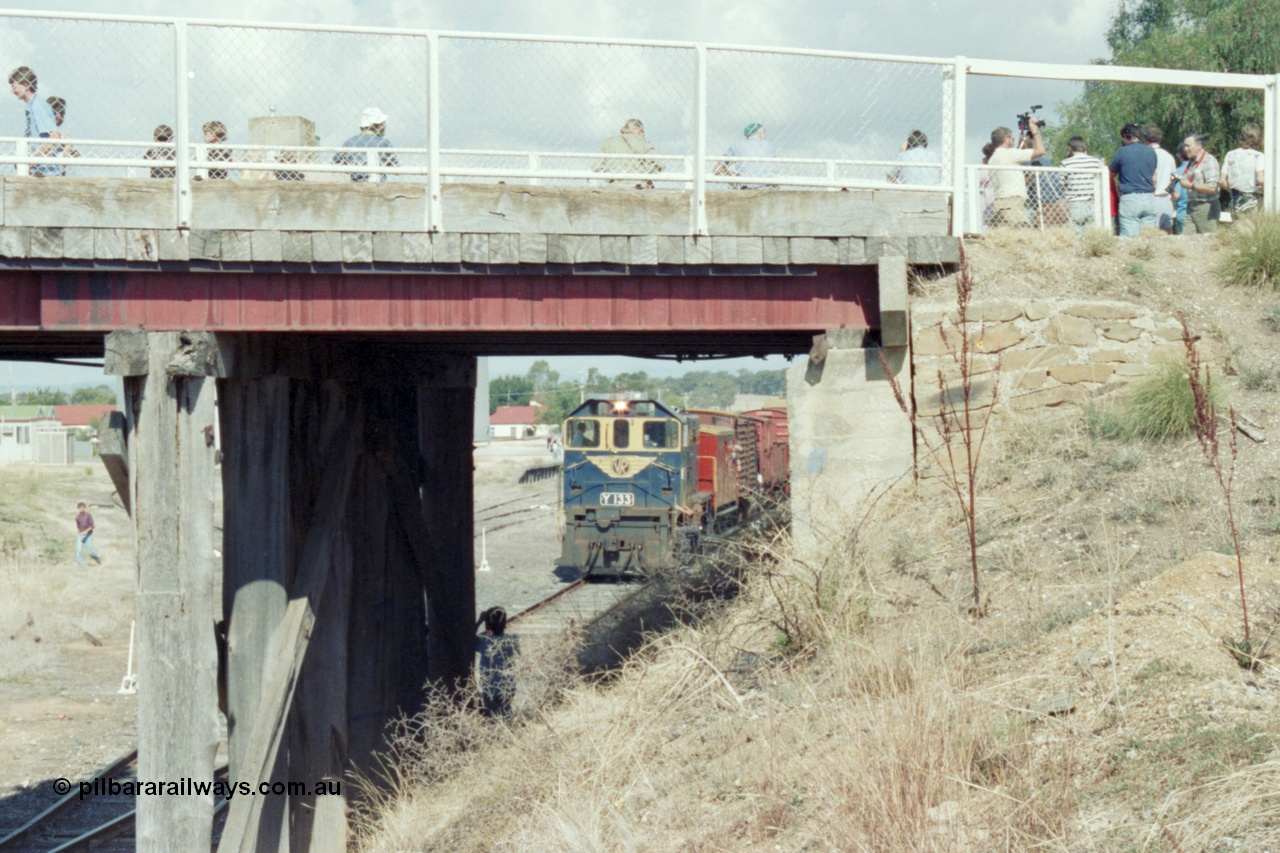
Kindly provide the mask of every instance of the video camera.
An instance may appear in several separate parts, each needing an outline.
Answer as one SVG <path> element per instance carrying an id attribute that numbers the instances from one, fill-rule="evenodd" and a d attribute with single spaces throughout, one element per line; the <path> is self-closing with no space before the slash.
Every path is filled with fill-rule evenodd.
<path id="1" fill-rule="evenodd" d="M 1047 126 L 1047 122 L 1034 117 L 1036 112 L 1044 107 L 1041 105 L 1034 105 L 1029 108 L 1027 112 L 1017 115 L 1018 128 L 1022 135 L 1029 135 L 1033 121 L 1036 127 L 1042 128 Z"/>

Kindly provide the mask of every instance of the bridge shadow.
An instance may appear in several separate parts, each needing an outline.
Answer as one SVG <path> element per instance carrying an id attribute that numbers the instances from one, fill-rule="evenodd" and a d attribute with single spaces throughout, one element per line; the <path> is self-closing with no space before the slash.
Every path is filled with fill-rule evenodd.
<path id="1" fill-rule="evenodd" d="M 5 843 L 10 835 L 45 810 L 60 800 L 62 796 L 54 791 L 55 779 L 49 778 L 37 782 L 0 798 L 0 849 L 8 853 L 19 853 L 23 851 L 48 849 L 39 845 L 37 838 L 18 839 L 11 843 Z M 78 791 L 78 783 L 80 779 L 72 780 L 72 790 Z"/>

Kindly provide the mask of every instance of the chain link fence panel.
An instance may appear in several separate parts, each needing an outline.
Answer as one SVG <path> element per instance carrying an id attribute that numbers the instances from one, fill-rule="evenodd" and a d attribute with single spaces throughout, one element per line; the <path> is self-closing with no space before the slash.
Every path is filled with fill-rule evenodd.
<path id="1" fill-rule="evenodd" d="M 707 51 L 707 138 L 712 170 L 736 149 L 754 125 L 763 125 L 777 162 L 770 166 L 775 181 L 784 182 L 786 178 L 841 182 L 851 186 L 885 184 L 891 180 L 897 155 L 911 133 L 920 130 L 931 144 L 929 155 L 914 165 L 932 175 L 931 184 L 950 181 L 943 142 L 945 65 L 800 54 L 786 54 L 713 48 Z"/>
<path id="2" fill-rule="evenodd" d="M 428 43 L 426 37 L 252 27 L 193 25 L 188 29 L 190 143 L 197 144 L 196 159 L 207 163 L 222 157 L 240 166 L 237 174 L 246 179 L 298 173 L 310 180 L 349 180 L 351 173 L 306 169 L 307 164 L 390 167 L 403 171 L 385 176 L 390 180 L 421 180 L 427 171 Z M 338 150 L 354 137 L 361 144 L 362 125 L 372 118 L 383 123 L 385 144 L 400 150 L 370 158 L 367 150 L 346 154 Z M 253 163 L 280 164 L 280 169 L 254 168 Z"/>
<path id="3" fill-rule="evenodd" d="M 140 160 L 149 145 L 155 124 L 172 120 L 176 101 L 174 28 L 171 24 L 9 16 L 0 16 L 0 44 L 6 81 L 22 65 L 36 73 L 36 98 L 47 103 L 51 97 L 61 102 L 51 107 L 62 119 L 56 130 L 64 139 L 53 145 L 26 141 L 26 104 L 12 95 L 0 135 L 0 155 L 12 157 L 24 154 L 78 158 L 67 166 L 0 167 L 3 174 L 66 174 L 83 177 L 122 176 L 132 167 L 115 167 L 111 161 Z"/>
<path id="4" fill-rule="evenodd" d="M 643 173 L 646 182 L 663 173 L 688 172 L 685 158 L 692 157 L 696 132 L 695 94 L 696 86 L 695 50 L 689 48 L 441 36 L 440 43 L 440 139 L 445 168 L 481 168 L 505 161 L 515 168 L 527 168 L 530 160 L 520 152 L 543 152 L 539 167 L 546 172 L 588 173 L 629 161 L 616 171 Z M 628 119 L 640 121 L 644 136 L 631 133 L 630 154 L 613 155 L 602 165 L 599 153 L 606 140 L 619 138 Z M 582 179 L 547 178 L 543 183 L 582 183 Z M 652 145 L 654 156 L 643 156 Z M 458 176 L 449 180 L 477 180 Z"/>

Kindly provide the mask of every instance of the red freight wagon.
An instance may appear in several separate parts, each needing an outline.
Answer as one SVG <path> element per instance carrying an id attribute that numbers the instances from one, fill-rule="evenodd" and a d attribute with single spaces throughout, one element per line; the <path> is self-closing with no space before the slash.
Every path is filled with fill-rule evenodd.
<path id="1" fill-rule="evenodd" d="M 702 425 L 699 429 L 698 472 L 698 490 L 712 495 L 712 511 L 715 517 L 738 510 L 739 488 L 735 459 L 736 440 L 733 428 Z"/>
<path id="2" fill-rule="evenodd" d="M 781 408 L 767 408 L 745 412 L 742 417 L 749 418 L 756 426 L 756 447 L 761 488 L 767 490 L 787 487 L 789 479 L 789 430 L 786 410 Z"/>

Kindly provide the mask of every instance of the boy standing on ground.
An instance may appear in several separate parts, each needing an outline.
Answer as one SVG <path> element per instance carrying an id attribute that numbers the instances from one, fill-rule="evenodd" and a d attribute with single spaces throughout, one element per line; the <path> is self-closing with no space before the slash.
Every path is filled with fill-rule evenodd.
<path id="1" fill-rule="evenodd" d="M 97 564 L 101 564 L 101 559 L 94 549 L 92 543 L 95 524 L 92 515 L 88 513 L 85 502 L 80 502 L 77 506 L 79 512 L 76 518 L 77 534 L 77 542 L 76 555 L 77 563 L 80 567 L 84 567 L 84 552 L 87 551 Z"/>

